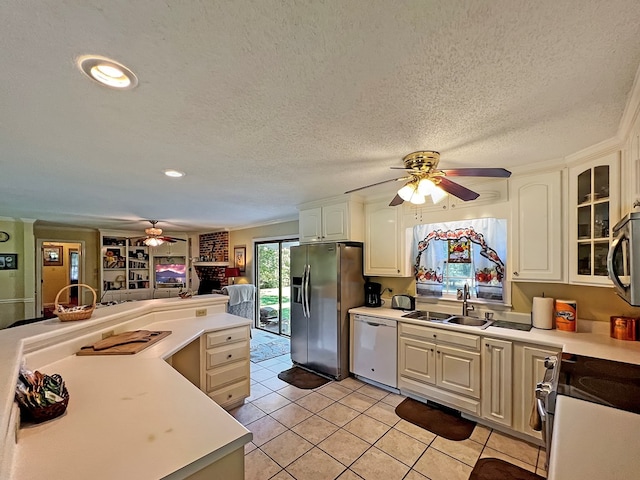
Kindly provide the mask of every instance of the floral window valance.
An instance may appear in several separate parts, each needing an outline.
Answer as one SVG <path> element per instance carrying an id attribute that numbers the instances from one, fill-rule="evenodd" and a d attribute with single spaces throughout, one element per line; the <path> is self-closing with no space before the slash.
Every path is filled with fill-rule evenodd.
<path id="1" fill-rule="evenodd" d="M 439 297 L 444 293 L 454 294 L 467 283 L 471 287 L 475 297 L 489 300 L 502 301 L 507 239 L 506 219 L 485 218 L 471 220 L 414 226 L 413 258 L 415 258 L 414 271 L 418 295 Z"/>

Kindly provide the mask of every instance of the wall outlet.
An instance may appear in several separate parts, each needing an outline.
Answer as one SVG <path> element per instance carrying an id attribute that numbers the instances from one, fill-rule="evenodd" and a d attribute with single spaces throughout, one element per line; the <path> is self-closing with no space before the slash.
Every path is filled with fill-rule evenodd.
<path id="1" fill-rule="evenodd" d="M 203 317 L 207 315 L 207 309 L 196 309 L 195 312 L 195 316 L 198 317 Z"/>
<path id="2" fill-rule="evenodd" d="M 102 339 L 105 339 L 110 337 L 114 335 L 114 330 L 110 330 L 106 332 L 103 332 L 102 335 Z"/>

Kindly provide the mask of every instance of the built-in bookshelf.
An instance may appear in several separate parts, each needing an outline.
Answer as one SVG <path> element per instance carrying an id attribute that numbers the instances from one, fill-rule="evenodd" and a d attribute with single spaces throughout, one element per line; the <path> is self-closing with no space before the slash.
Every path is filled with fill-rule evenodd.
<path id="1" fill-rule="evenodd" d="M 175 290 L 175 296 L 180 288 L 186 287 L 186 282 L 181 275 L 183 269 L 188 271 L 186 242 L 178 242 L 169 245 L 165 244 L 158 247 L 150 247 L 144 244 L 139 232 L 103 231 L 100 233 L 101 257 L 101 288 L 100 297 L 102 301 L 114 301 L 137 300 L 173 296 L 170 292 Z M 175 276 L 165 271 L 172 268 L 177 271 Z"/>

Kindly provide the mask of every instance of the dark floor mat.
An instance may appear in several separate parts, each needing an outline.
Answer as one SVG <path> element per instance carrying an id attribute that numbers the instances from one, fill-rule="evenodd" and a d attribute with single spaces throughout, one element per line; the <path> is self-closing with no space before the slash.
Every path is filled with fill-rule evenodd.
<path id="1" fill-rule="evenodd" d="M 409 398 L 407 398 L 396 407 L 396 414 L 403 419 L 409 422 L 447 439 L 455 441 L 460 441 L 469 438 L 475 427 L 476 423 L 465 419 L 460 416 L 459 412 L 443 407 L 437 407 L 425 404 Z"/>
<path id="2" fill-rule="evenodd" d="M 498 459 L 492 458 L 486 458 L 478 460 L 468 480 L 544 480 L 544 478 L 532 472 L 522 469 L 522 468 Z"/>
<path id="3" fill-rule="evenodd" d="M 300 389 L 312 389 L 317 388 L 331 381 L 321 376 L 298 367 L 294 367 L 278 374 L 278 378 Z"/>

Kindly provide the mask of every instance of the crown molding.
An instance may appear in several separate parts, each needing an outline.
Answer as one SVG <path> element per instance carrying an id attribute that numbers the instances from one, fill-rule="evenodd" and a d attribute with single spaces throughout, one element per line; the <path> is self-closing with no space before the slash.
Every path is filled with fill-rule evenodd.
<path id="1" fill-rule="evenodd" d="M 630 134 L 633 126 L 637 119 L 640 112 L 640 66 L 639 66 L 635 76 L 633 84 L 629 95 L 625 107 L 618 129 L 617 137 L 623 140 L 627 138 Z"/>
<path id="2" fill-rule="evenodd" d="M 577 152 L 566 156 L 565 159 L 568 166 L 575 163 L 579 163 L 588 160 L 621 150 L 624 148 L 624 140 L 616 136 L 600 142 Z"/>

